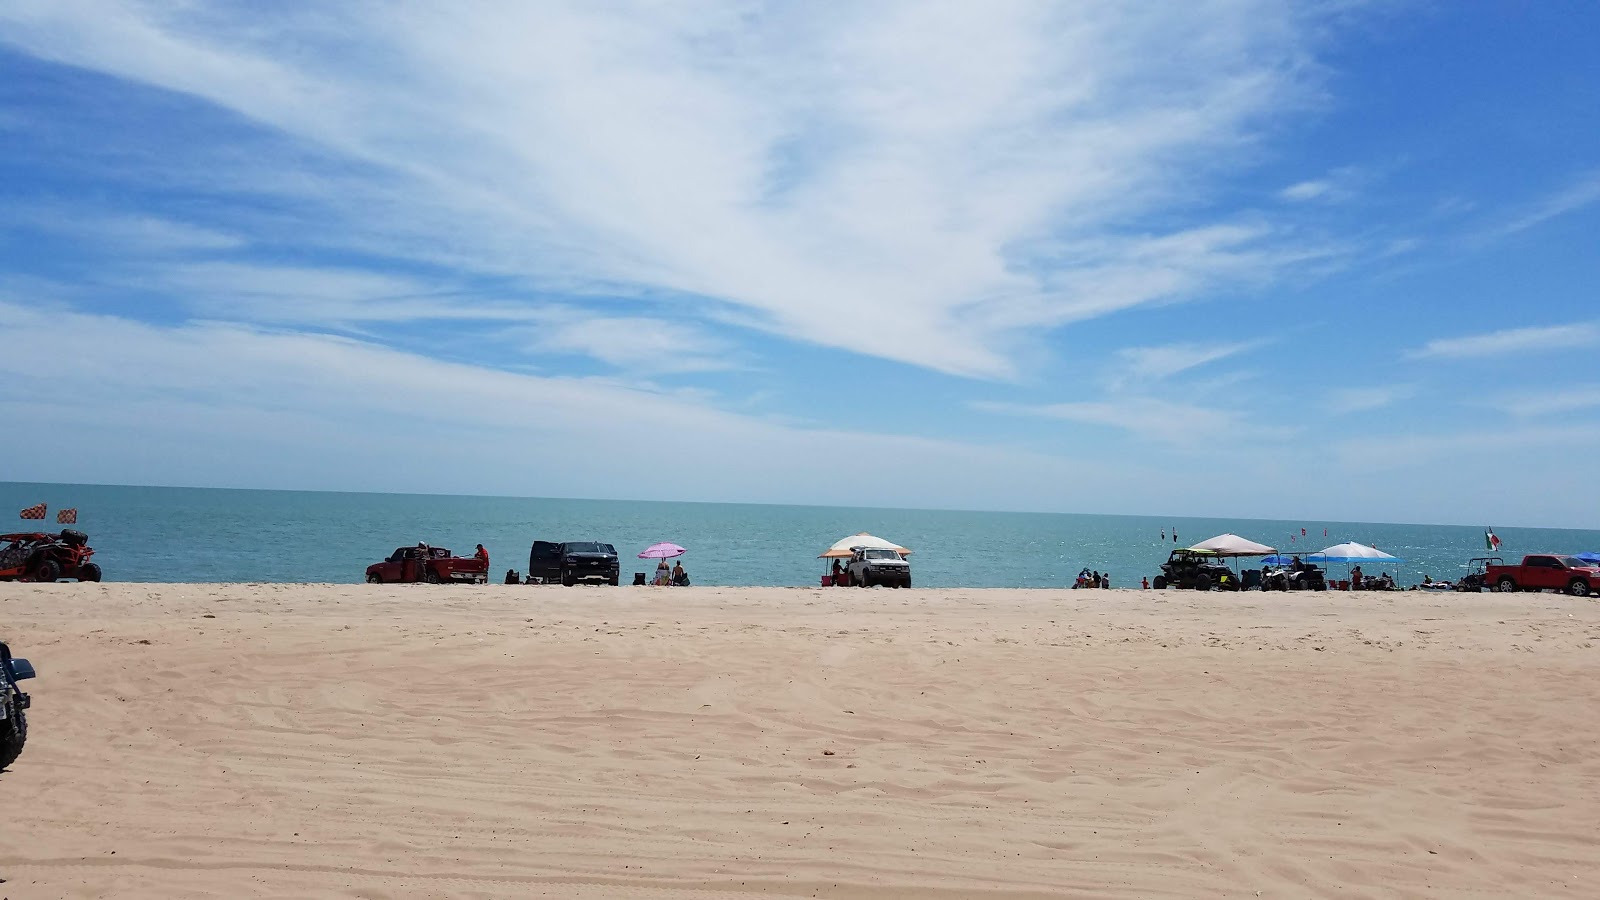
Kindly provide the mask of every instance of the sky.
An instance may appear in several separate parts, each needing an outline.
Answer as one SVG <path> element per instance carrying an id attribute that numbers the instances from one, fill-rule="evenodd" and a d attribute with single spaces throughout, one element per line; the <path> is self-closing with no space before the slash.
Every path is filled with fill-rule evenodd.
<path id="1" fill-rule="evenodd" d="M 1590 3 L 1294 2 L 637 2 L 262 4 L 0 0 L 0 479 L 11 480 L 1583 527 L 1600 527 L 1589 475 L 1600 437 L 1600 6 Z"/>

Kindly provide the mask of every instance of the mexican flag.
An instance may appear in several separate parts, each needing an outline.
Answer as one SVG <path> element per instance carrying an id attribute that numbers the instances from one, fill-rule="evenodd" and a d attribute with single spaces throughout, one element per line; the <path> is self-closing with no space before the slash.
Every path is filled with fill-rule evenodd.
<path id="1" fill-rule="evenodd" d="M 1485 531 L 1486 550 L 1490 552 L 1497 551 L 1501 544 L 1501 539 L 1493 533 L 1492 528 Z"/>

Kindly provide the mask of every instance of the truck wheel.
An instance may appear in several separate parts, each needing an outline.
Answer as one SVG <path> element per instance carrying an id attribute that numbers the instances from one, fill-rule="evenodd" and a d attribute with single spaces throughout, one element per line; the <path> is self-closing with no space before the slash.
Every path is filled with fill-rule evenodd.
<path id="1" fill-rule="evenodd" d="M 86 563 L 79 567 L 78 581 L 82 582 L 100 582 L 102 579 L 102 572 L 99 564 L 92 563 Z"/>
<path id="2" fill-rule="evenodd" d="M 442 579 L 436 570 L 430 569 L 425 572 L 424 579 L 428 584 L 437 585 L 442 583 Z"/>
<path id="3" fill-rule="evenodd" d="M 571 573 L 564 573 L 561 578 L 562 585 L 566 587 L 572 587 L 575 583 L 575 579 Z"/>
<path id="4" fill-rule="evenodd" d="M 618 586 L 620 582 L 620 576 L 611 576 L 608 580 L 608 584 L 611 586 Z"/>
<path id="5" fill-rule="evenodd" d="M 375 573 L 366 575 L 366 582 L 370 584 L 382 584 L 383 582 L 381 575 Z"/>
<path id="6" fill-rule="evenodd" d="M 1504 593 L 1508 593 L 1516 591 L 1517 587 L 1513 579 L 1509 577 L 1505 577 L 1498 581 L 1496 586 L 1498 591 Z"/>
<path id="7" fill-rule="evenodd" d="M 1585 597 L 1590 594 L 1590 587 L 1586 579 L 1576 578 L 1570 582 L 1567 592 L 1574 596 Z"/>
<path id="8" fill-rule="evenodd" d="M 54 583 L 59 579 L 61 572 L 59 564 L 53 560 L 46 559 L 39 562 L 32 575 L 34 581 L 42 583 Z"/>
<path id="9" fill-rule="evenodd" d="M 0 723 L 0 770 L 5 770 L 18 758 L 26 741 L 27 727 L 25 713 L 14 706 L 9 711 L 8 717 Z M 11 702 L 9 699 L 2 702 Z"/>
<path id="10" fill-rule="evenodd" d="M 1210 591 L 1212 584 L 1212 580 L 1210 576 L 1205 574 L 1201 574 L 1195 577 L 1194 585 L 1194 589 L 1198 591 Z"/>
<path id="11" fill-rule="evenodd" d="M 1157 590 L 1164 590 L 1167 586 L 1168 582 L 1164 575 L 1157 575 L 1152 582 L 1152 587 Z"/>

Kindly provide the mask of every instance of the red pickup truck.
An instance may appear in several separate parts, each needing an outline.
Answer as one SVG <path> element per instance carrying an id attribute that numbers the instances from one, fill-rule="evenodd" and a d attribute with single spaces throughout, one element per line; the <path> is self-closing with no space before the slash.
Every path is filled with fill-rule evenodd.
<path id="1" fill-rule="evenodd" d="M 431 584 L 452 583 L 487 583 L 488 563 L 483 559 L 452 556 L 448 549 L 434 547 L 412 546 L 397 548 L 390 557 L 366 568 L 366 581 L 373 584 L 426 582 Z"/>
<path id="2" fill-rule="evenodd" d="M 1600 591 L 1600 568 L 1570 556 L 1555 554 L 1526 555 L 1520 565 L 1488 565 L 1482 582 L 1501 592 L 1521 591 L 1558 590 L 1577 596 L 1589 596 Z"/>

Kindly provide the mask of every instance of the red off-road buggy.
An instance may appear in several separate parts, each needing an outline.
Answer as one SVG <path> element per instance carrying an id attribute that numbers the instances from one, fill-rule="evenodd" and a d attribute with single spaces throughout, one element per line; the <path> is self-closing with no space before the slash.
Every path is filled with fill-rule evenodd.
<path id="1" fill-rule="evenodd" d="M 87 582 L 100 582 L 102 575 L 99 565 L 89 561 L 95 551 L 87 545 L 87 534 L 67 528 L 58 534 L 42 533 L 17 533 L 0 535 L 0 581 L 55 582 L 64 578 Z"/>

